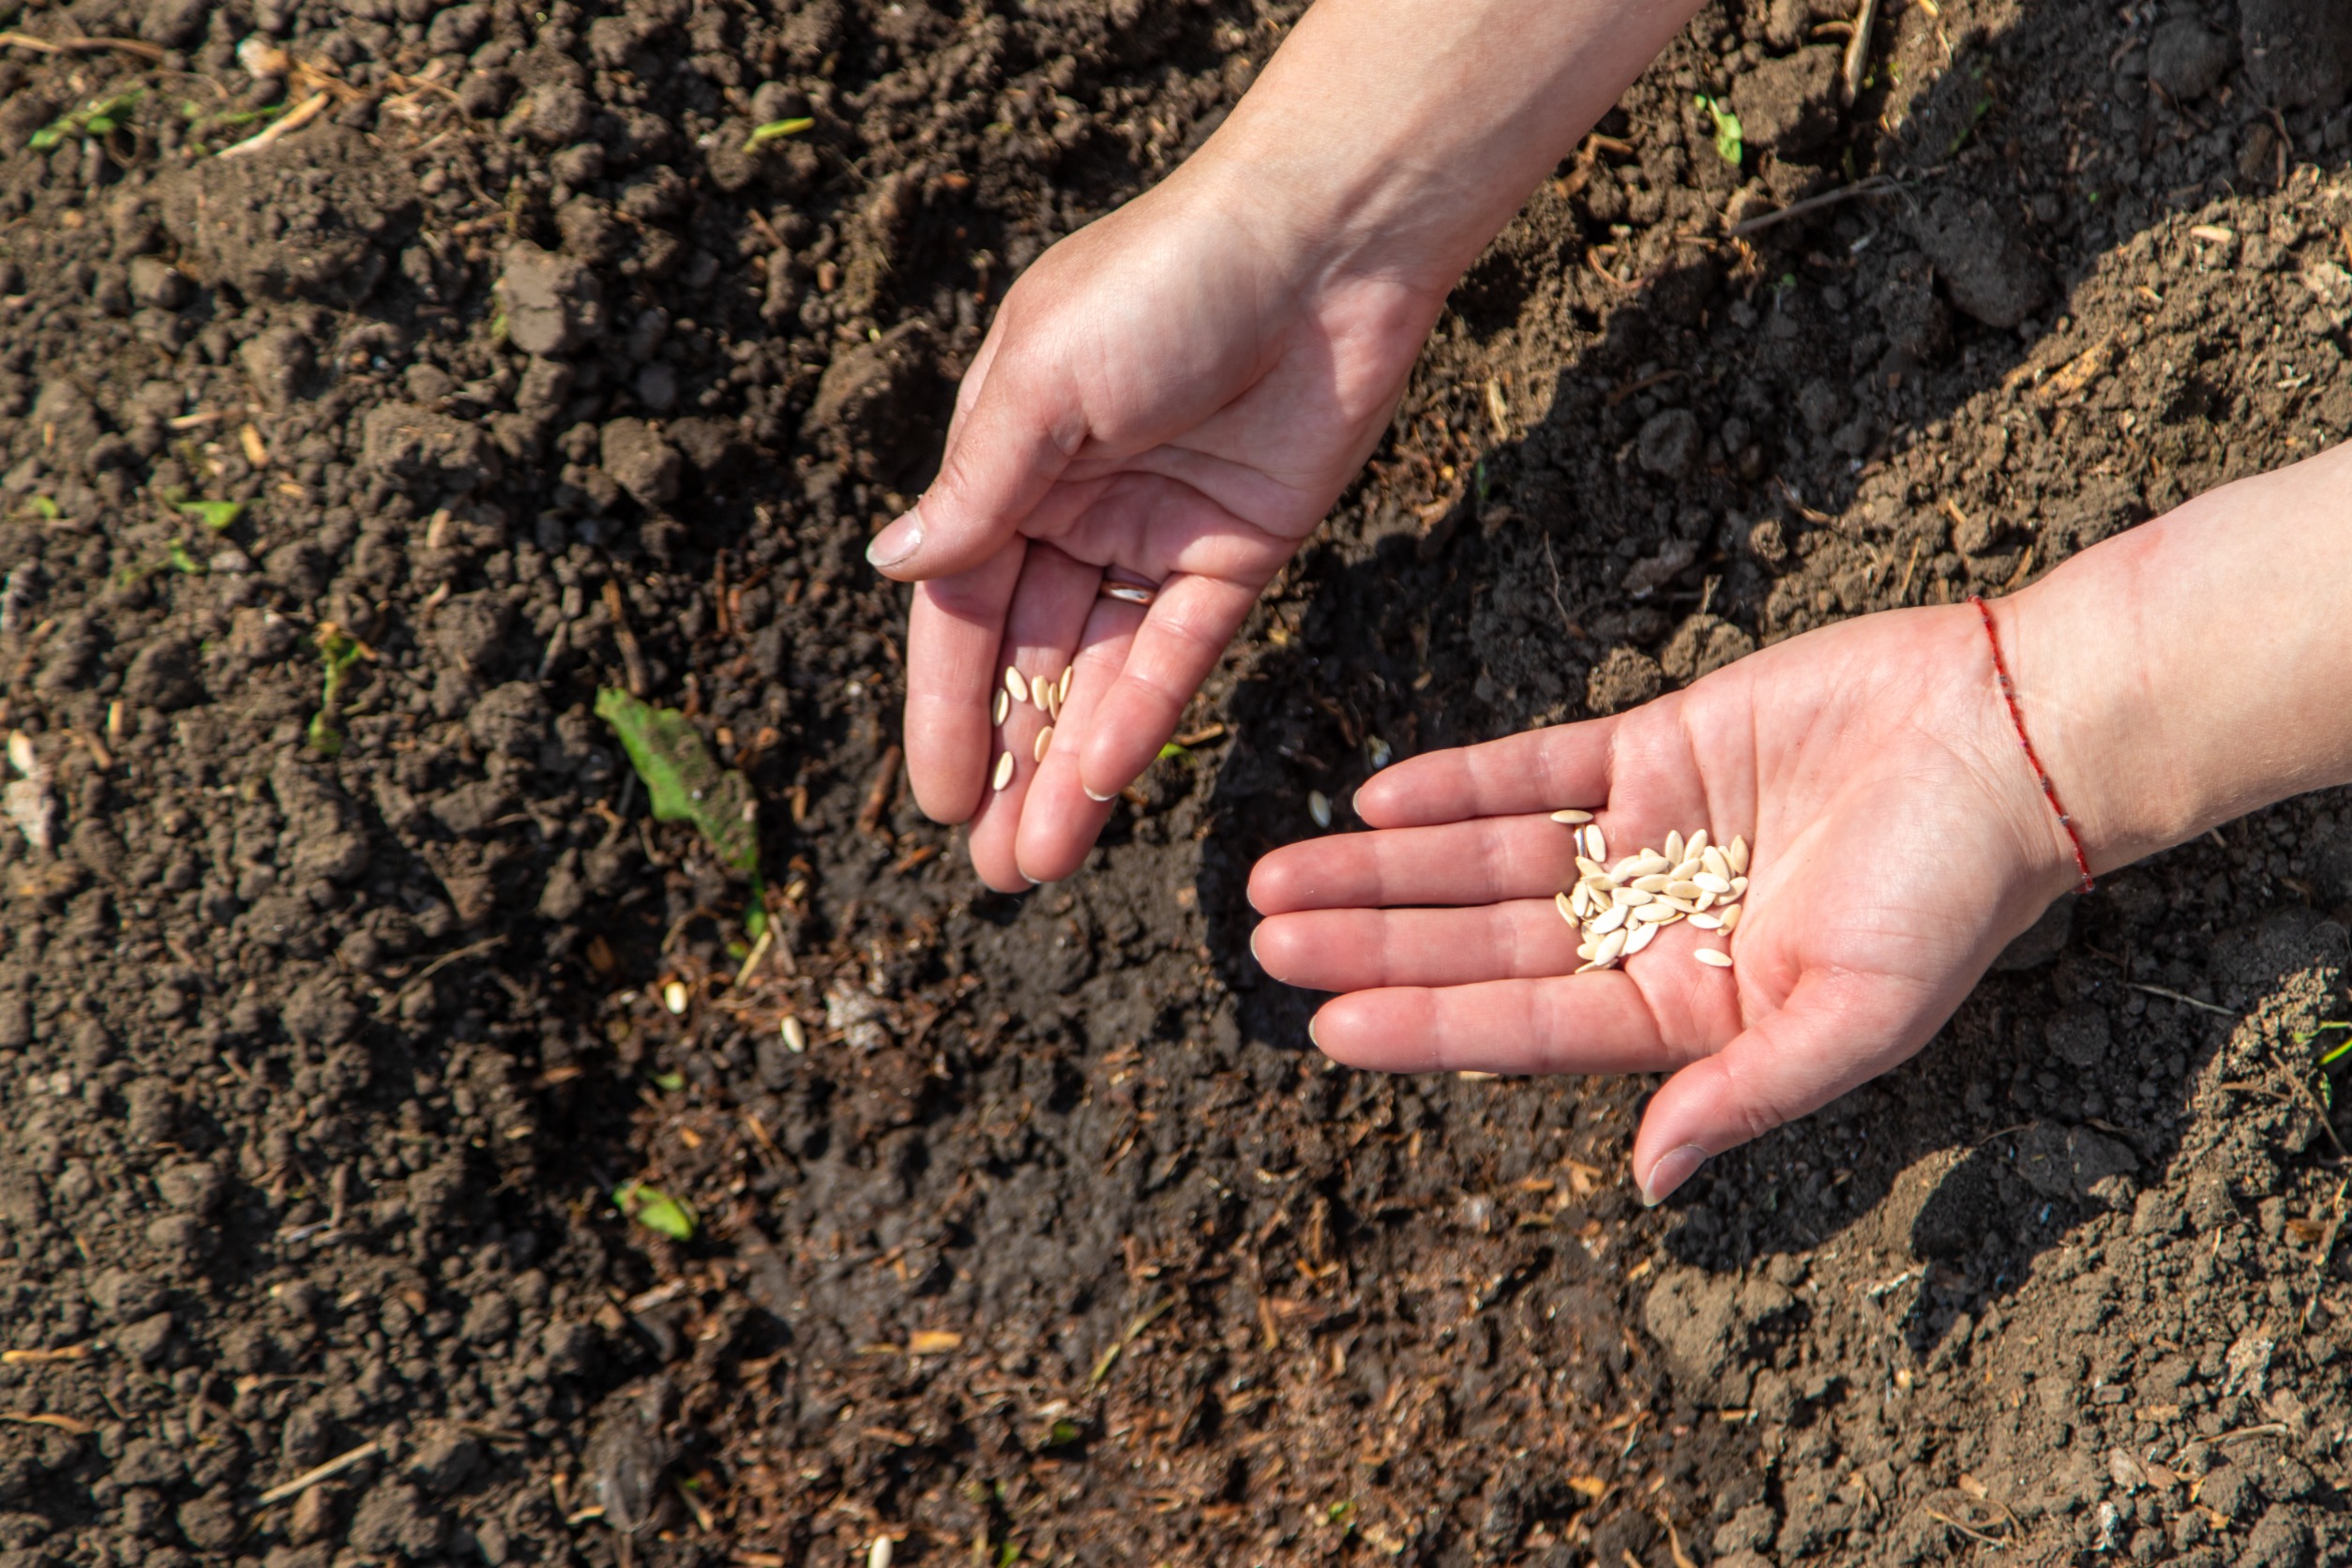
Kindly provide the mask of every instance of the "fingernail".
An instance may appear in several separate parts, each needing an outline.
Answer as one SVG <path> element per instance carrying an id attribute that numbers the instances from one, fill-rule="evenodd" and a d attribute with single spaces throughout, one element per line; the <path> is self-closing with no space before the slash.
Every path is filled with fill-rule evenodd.
<path id="1" fill-rule="evenodd" d="M 1099 804 L 1108 803 L 1116 798 L 1116 791 L 1110 793 L 1097 794 L 1090 788 L 1081 784 L 1082 791 L 1090 800 Z"/>
<path id="2" fill-rule="evenodd" d="M 1649 1180 L 1642 1190 L 1644 1207 L 1655 1207 L 1685 1183 L 1709 1156 L 1708 1152 L 1695 1144 L 1686 1144 L 1669 1152 L 1653 1165 Z"/>
<path id="3" fill-rule="evenodd" d="M 878 569 L 886 569 L 907 560 L 922 546 L 925 531 L 918 505 L 893 521 L 870 541 L 867 553 L 869 564 Z"/>

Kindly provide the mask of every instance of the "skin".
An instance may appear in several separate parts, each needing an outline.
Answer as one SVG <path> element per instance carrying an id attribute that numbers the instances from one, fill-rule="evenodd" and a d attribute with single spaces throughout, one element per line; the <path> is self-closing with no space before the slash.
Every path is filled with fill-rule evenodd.
<path id="1" fill-rule="evenodd" d="M 1277 979 L 1341 994 L 1317 1014 L 1314 1038 L 1335 1060 L 1388 1071 L 1670 1072 L 1646 1110 L 1631 1160 L 1646 1199 L 1657 1202 L 1709 1157 L 1818 1107 L 1905 1060 L 1928 1040 L 2010 940 L 2078 879 L 2071 846 L 2017 744 L 1977 611 L 1962 605 L 1869 615 L 1782 642 L 1629 714 L 1406 761 L 1366 782 L 1355 806 L 1374 830 L 1291 845 L 1264 858 L 1250 882 L 1259 960 Z M 2352 782 L 2352 644 L 2341 633 L 2342 585 L 2352 580 L 2352 446 L 2223 489 L 2085 552 L 1993 611 L 2029 734 L 2079 827 L 2093 871 L 2111 869 L 2295 792 Z M 1689 950 L 1722 939 L 1675 925 L 1621 970 L 1574 976 L 1576 935 L 1548 904 L 1576 876 L 1568 834 L 1544 814 L 1565 805 L 1590 807 L 1617 852 L 1698 825 L 1754 844 L 1750 886 L 1726 972 L 1698 965 Z"/>
<path id="2" fill-rule="evenodd" d="M 1622 0 L 1319 0 L 1210 143 L 1161 186 L 1049 250 L 1012 289 L 962 384 L 939 480 L 868 550 L 878 569 L 913 583 L 905 744 L 916 798 L 939 821 L 968 822 L 974 867 L 991 886 L 1013 891 L 1077 870 L 1122 787 L 1149 762 L 1257 597 L 1374 448 L 1446 292 L 1483 246 L 1696 8 Z M 1316 1016 L 1316 1041 L 1338 1061 L 1388 1071 L 1669 1072 L 1636 1134 L 1631 1166 L 1647 1201 L 1660 1200 L 1709 1157 L 1822 1104 L 1919 1050 L 2006 943 L 2076 879 L 2071 846 L 2019 750 L 1977 611 L 1964 605 L 1871 616 L 1781 643 L 1633 713 L 1408 761 L 1367 782 L 1355 804 L 1371 829 L 1276 851 L 1252 877 L 1259 958 L 1276 978 L 1339 994 Z M 2337 586 L 2352 579 L 2352 465 L 2339 453 L 2220 490 L 2083 554 L 1993 611 L 2032 734 L 2103 871 L 2298 791 L 2352 780 L 2352 731 Z M 1548 901 L 1575 879 L 1568 837 L 1545 813 L 1585 806 L 1621 851 L 1693 826 L 1750 838 L 1756 856 L 1729 972 L 1697 964 L 1689 950 L 1723 941 L 1678 925 L 1621 970 L 1573 977 L 1575 936 Z M 1032 761 L 1046 715 L 1018 702 L 1000 730 L 988 710 L 1006 666 L 1073 685 L 1042 762 Z M 1097 596 L 1106 576 L 1161 585 L 1148 610 Z M 1008 788 L 989 788 L 1001 754 L 1016 760 Z"/>
<path id="3" fill-rule="evenodd" d="M 961 385 L 939 477 L 909 513 L 875 537 L 868 557 L 885 575 L 918 583 L 910 617 L 906 753 L 915 798 L 935 820 L 967 823 L 973 866 L 988 885 L 1010 892 L 1075 872 L 1108 818 L 1110 799 L 1152 761 L 1265 585 L 1313 530 L 1379 442 L 1446 294 L 1478 251 L 1696 8 L 1687 0 L 1551 0 L 1540 7 L 1473 0 L 1319 0 L 1203 149 L 1155 188 L 1049 249 L 1011 289 Z M 1055 678 L 1075 660 L 1078 673 L 1043 764 L 1032 760 L 1043 714 L 1017 710 L 1003 733 L 990 727 L 988 706 L 1006 665 Z M 1148 611 L 1095 596 L 1106 574 L 1161 585 Z M 1001 752 L 1017 763 L 1007 789 L 989 788 Z"/>

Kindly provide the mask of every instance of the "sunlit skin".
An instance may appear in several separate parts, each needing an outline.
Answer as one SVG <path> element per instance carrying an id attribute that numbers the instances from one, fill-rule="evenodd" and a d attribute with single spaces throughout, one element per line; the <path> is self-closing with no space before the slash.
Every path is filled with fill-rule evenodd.
<path id="1" fill-rule="evenodd" d="M 1316 1015 L 1314 1039 L 1337 1061 L 1389 1071 L 1671 1073 L 1646 1110 L 1631 1159 L 1646 1197 L 1665 1197 L 1708 1157 L 1810 1111 L 1907 1059 L 1930 1038 L 2005 945 L 2078 878 L 2072 845 L 2018 745 L 1977 611 L 1966 604 L 1870 615 L 1787 641 L 1628 714 L 1410 759 L 1368 780 L 1354 804 L 1371 828 L 1286 847 L 1261 860 L 1250 882 L 1259 960 L 1277 979 L 1339 994 Z M 2352 643 L 2340 626 L 2352 569 L 2352 446 L 2218 491 L 2080 555 L 2033 587 L 1991 608 L 2037 746 L 2080 827 L 2094 871 L 2120 866 L 2289 794 L 2352 780 Z M 1576 936 L 1549 901 L 1576 879 L 1570 834 L 1545 815 L 1560 806 L 1593 807 L 1614 855 L 1698 826 L 1754 845 L 1750 886 L 1732 939 L 1675 924 L 1620 970 L 1575 975 Z M 1736 967 L 1714 971 L 1690 957 L 1699 944 L 1730 948 Z"/>
<path id="2" fill-rule="evenodd" d="M 1077 871 L 1123 788 L 1152 760 L 1256 599 L 1377 445 L 1447 291 L 1491 236 L 1696 8 L 1637 0 L 1319 0 L 1204 148 L 1154 189 L 1050 249 L 1011 289 L 961 386 L 939 479 L 872 543 L 869 559 L 913 592 L 904 736 L 915 797 L 935 819 L 966 824 L 973 867 L 990 886 L 1013 892 Z M 2006 942 L 2074 879 L 2071 849 L 2018 746 L 1975 611 L 1960 605 L 1868 618 L 1786 641 L 1634 713 L 1405 761 L 1366 783 L 1354 804 L 1371 828 L 1271 854 L 1252 880 L 1259 957 L 1276 977 L 1338 994 L 1317 1015 L 1317 1042 L 1338 1061 L 1392 1071 L 1670 1072 L 1644 1115 L 1630 1167 L 1646 1199 L 1667 1195 L 1705 1158 L 1815 1108 L 1917 1051 Z M 2290 792 L 2352 779 L 2352 640 L 2341 636 L 2343 585 L 2352 581 L 2352 466 L 2335 453 L 2215 493 L 2085 553 L 1994 611 L 2037 746 L 2081 822 L 2095 869 L 2118 866 Z M 1621 849 L 1697 827 L 1750 838 L 1756 861 L 1727 972 L 1694 960 L 1699 931 L 1675 926 L 1620 971 L 1572 977 L 1576 936 L 1548 900 L 1575 879 L 1567 833 L 1546 812 L 1589 806 Z M 1076 664 L 1068 700 L 1042 762 L 1033 753 L 1046 714 L 1017 702 L 1000 729 L 989 714 L 1006 665 L 1052 680 Z M 1106 577 L 1159 585 L 1148 607 L 1101 597 Z"/>

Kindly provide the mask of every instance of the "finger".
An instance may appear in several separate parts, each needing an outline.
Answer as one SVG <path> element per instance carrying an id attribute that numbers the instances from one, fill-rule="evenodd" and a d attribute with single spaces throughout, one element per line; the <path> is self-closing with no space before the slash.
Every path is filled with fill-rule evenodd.
<path id="1" fill-rule="evenodd" d="M 913 507 L 873 537 L 867 555 L 877 570 L 903 580 L 927 580 L 971 570 L 988 558 L 1031 512 L 1086 441 L 1087 420 L 1070 384 L 1051 359 L 1051 352 L 1007 345 L 995 352 L 969 408 L 959 413 L 955 439 L 944 454 L 939 475 Z"/>
<path id="2" fill-rule="evenodd" d="M 1370 909 L 1404 905 L 1473 906 L 1551 896 L 1573 885 L 1577 877 L 1574 835 L 1541 816 L 1491 818 L 1425 828 L 1398 828 L 1365 834 L 1342 834 L 1287 846 L 1265 856 L 1253 870 L 1247 892 L 1252 904 L 1261 914 L 1274 915 L 1312 909 Z"/>
<path id="3" fill-rule="evenodd" d="M 1114 808 L 1112 803 L 1090 798 L 1080 783 L 1078 757 L 1103 694 L 1109 689 L 1127 658 L 1135 633 L 1145 616 L 1141 607 L 1097 596 L 1078 640 L 1070 687 L 1056 722 L 1054 737 L 1024 804 L 1017 844 L 1017 863 L 1023 873 L 1037 882 L 1061 881 L 1078 871 Z"/>
<path id="4" fill-rule="evenodd" d="M 1219 659 L 1255 601 L 1260 583 L 1179 574 L 1166 580 L 1136 632 L 1119 677 L 1092 716 L 1079 760 L 1082 786 L 1092 799 L 1107 801 L 1139 776 L 1173 734 L 1185 706 Z"/>
<path id="5" fill-rule="evenodd" d="M 935 821 L 953 823 L 968 821 L 980 807 L 991 762 L 989 698 L 1001 669 L 997 657 L 1003 643 L 1005 616 L 1026 551 L 1018 538 L 972 572 L 917 585 L 910 613 L 907 689 L 904 730 L 910 781 L 919 807 Z"/>
<path id="6" fill-rule="evenodd" d="M 1563 919 L 1550 899 L 1515 901 L 1461 910 L 1407 910 L 1335 909 L 1276 915 L 1262 922 L 1251 937 L 1252 951 L 1268 975 L 1290 985 L 1324 991 L 1350 991 L 1387 987 L 1452 987 L 1500 979 L 1559 977 L 1577 967 L 1578 930 Z"/>
<path id="7" fill-rule="evenodd" d="M 1542 979 L 1511 979 L 1440 988 L 1390 988 L 1351 992 L 1326 1003 L 1311 1024 L 1311 1035 L 1323 1053 L 1348 1065 L 1390 1072 L 1475 1070 L 1518 1074 L 1651 1072 L 1679 1064 L 1693 1053 L 1665 1039 L 1646 996 L 1632 973 L 1604 970 L 1582 975 Z"/>
<path id="8" fill-rule="evenodd" d="M 1610 743 L 1621 720 L 1609 717 L 1527 732 L 1489 743 L 1432 753 L 1405 761 L 1377 774 L 1357 791 L 1352 805 L 1362 820 L 1378 828 L 1415 826 L 1482 817 L 1546 812 L 1566 807 L 1595 809 L 1609 798 Z"/>
<path id="9" fill-rule="evenodd" d="M 1915 989 L 1876 975 L 1817 972 L 1802 976 L 1782 1007 L 1772 1011 L 1716 1052 L 1681 1069 L 1651 1099 L 1635 1140 L 1632 1166 L 1646 1203 L 1655 1204 L 1687 1181 L 1706 1159 L 1802 1116 L 1908 1058 L 1922 1046 L 1942 1016 Z"/>
<path id="10" fill-rule="evenodd" d="M 1028 548 L 1005 623 L 995 689 L 1006 691 L 1005 720 L 995 728 L 989 753 L 989 789 L 970 833 L 972 863 L 984 881 L 1000 891 L 1018 891 L 1033 883 L 1019 867 L 1015 846 L 1028 797 L 1040 770 L 1037 742 L 1051 722 L 1041 699 L 1058 687 L 1096 594 L 1101 573 L 1053 547 L 1033 542 Z M 1007 667 L 1020 673 L 1020 695 L 1013 695 L 1003 675 Z M 995 787 L 1000 769 L 1007 781 L 1002 789 Z M 1010 757 L 1009 770 L 998 759 Z"/>

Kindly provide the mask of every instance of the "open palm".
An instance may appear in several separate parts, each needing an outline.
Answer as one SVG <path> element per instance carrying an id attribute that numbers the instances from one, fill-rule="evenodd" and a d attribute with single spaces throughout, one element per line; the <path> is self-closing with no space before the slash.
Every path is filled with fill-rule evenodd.
<path id="1" fill-rule="evenodd" d="M 1410 760 L 1375 776 L 1356 795 L 1357 812 L 1379 832 L 1323 837 L 1270 853 L 1252 874 L 1256 954 L 1276 979 L 1342 995 L 1323 1005 L 1312 1028 L 1319 1047 L 1340 1062 L 1384 1070 L 1477 1069 L 1505 1073 L 1673 1072 L 1648 1109 L 1632 1155 L 1636 1181 L 1652 1202 L 1680 1184 L 1703 1159 L 1811 1110 L 1907 1058 L 1927 1041 L 1997 955 L 2071 880 L 2061 834 L 2018 751 L 1974 611 L 1961 606 L 1870 616 L 1781 643 L 1631 713 Z M 1703 826 L 1720 842 L 1744 834 L 1755 848 L 1730 971 L 1700 965 L 1691 950 L 1725 940 L 1678 923 L 1619 969 L 1573 976 L 1578 936 L 1550 902 L 1577 877 L 1569 833 L 1545 814 L 1563 806 L 1593 808 L 1615 855 Z"/>
<path id="2" fill-rule="evenodd" d="M 1267 242 L 1267 216 L 1194 195 L 1173 181 L 1052 249 L 1010 292 L 961 388 L 939 478 L 906 520 L 877 540 L 877 563 L 893 575 L 920 578 L 911 616 L 906 737 L 911 781 L 923 809 L 939 821 L 970 822 L 973 864 L 990 885 L 1010 890 L 1074 872 L 1108 816 L 1110 799 L 1151 761 L 1265 585 L 1315 526 L 1379 440 L 1440 301 L 1425 288 L 1298 264 L 1292 248 Z M 1011 703 L 1002 724 L 990 713 L 1007 666 L 1054 684 L 1075 664 L 1066 700 Z M 1149 607 L 1099 596 L 1106 578 L 1157 586 Z M 920 539 L 910 560 L 891 556 L 909 535 Z"/>

